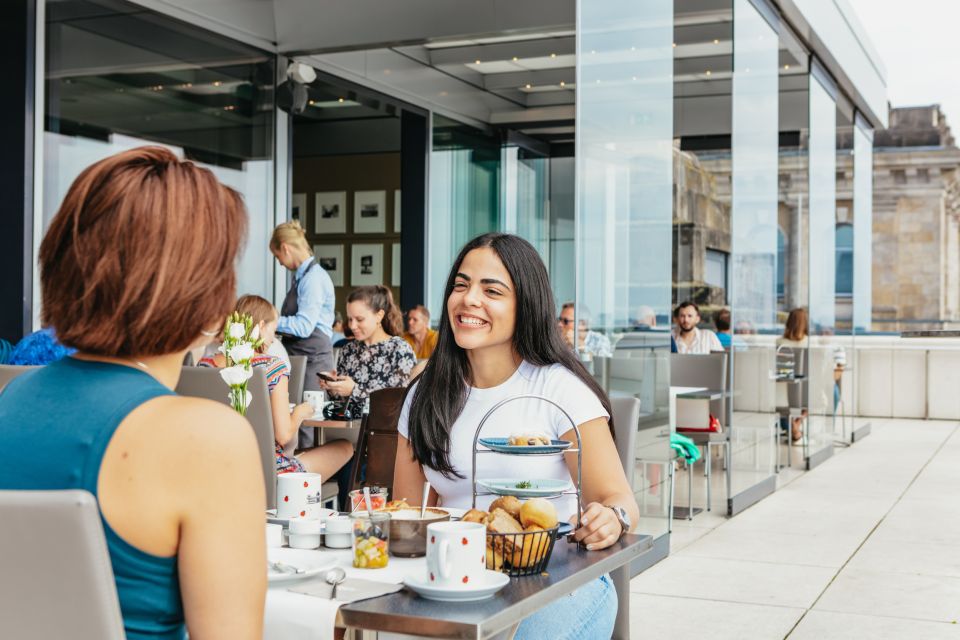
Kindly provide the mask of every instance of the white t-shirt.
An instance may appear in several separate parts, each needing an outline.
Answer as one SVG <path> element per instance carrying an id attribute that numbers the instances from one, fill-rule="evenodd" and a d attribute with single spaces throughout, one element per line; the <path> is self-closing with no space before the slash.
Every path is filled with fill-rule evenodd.
<path id="1" fill-rule="evenodd" d="M 694 327 L 694 339 L 689 345 L 681 339 L 678 331 L 674 331 L 673 335 L 677 346 L 677 352 L 681 354 L 708 354 L 712 352 L 724 351 L 723 347 L 716 335 L 713 331 L 706 329 L 701 329 Z"/>
<path id="2" fill-rule="evenodd" d="M 574 374 L 562 365 L 538 366 L 523 361 L 511 378 L 496 387 L 485 389 L 471 388 L 463 410 L 451 429 L 449 458 L 452 465 L 464 478 L 448 478 L 424 465 L 425 476 L 440 497 L 442 506 L 470 509 L 472 500 L 471 473 L 473 438 L 483 416 L 497 403 L 508 398 L 524 395 L 539 395 L 557 402 L 578 426 L 598 417 L 609 417 L 596 395 Z M 503 405 L 486 422 L 479 437 L 508 437 L 514 434 L 541 432 L 554 440 L 573 428 L 557 407 L 545 402 L 531 399 L 522 399 Z M 536 456 L 524 457 L 478 452 L 477 457 L 477 478 L 526 480 L 555 479 L 574 481 L 562 456 Z M 567 521 L 576 512 L 576 496 L 571 494 L 554 500 L 561 521 Z M 413 395 L 412 391 L 407 396 L 400 415 L 398 428 L 401 435 L 408 438 L 408 418 Z M 476 508 L 485 509 L 496 496 L 479 496 Z"/>

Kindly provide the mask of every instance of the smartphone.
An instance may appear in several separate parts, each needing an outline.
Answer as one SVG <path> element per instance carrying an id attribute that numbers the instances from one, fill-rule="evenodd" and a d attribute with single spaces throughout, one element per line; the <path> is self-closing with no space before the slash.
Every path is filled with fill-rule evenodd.
<path id="1" fill-rule="evenodd" d="M 323 380 L 329 382 L 334 382 L 338 381 L 338 378 L 332 376 L 328 373 L 324 372 L 318 372 L 316 375 Z"/>

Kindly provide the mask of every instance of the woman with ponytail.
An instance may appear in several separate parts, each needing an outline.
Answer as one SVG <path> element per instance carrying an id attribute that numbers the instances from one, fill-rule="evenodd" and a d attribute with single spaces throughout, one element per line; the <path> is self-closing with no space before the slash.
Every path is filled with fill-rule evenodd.
<path id="1" fill-rule="evenodd" d="M 384 388 L 406 386 L 409 375 L 416 363 L 416 358 L 410 346 L 401 336 L 403 329 L 402 315 L 394 303 L 392 294 L 388 288 L 380 285 L 355 288 L 347 298 L 347 313 L 348 325 L 355 339 L 346 344 L 341 350 L 336 371 L 332 372 L 333 381 L 320 380 L 321 387 L 333 395 L 361 399 L 368 397 L 371 392 Z"/>

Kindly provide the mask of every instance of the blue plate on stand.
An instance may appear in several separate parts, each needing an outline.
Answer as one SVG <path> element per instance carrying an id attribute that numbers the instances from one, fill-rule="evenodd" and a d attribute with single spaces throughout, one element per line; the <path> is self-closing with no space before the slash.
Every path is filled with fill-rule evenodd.
<path id="1" fill-rule="evenodd" d="M 572 446 L 571 442 L 563 440 L 552 440 L 550 445 L 509 445 L 509 438 L 480 438 L 478 442 L 489 449 L 497 452 L 522 455 L 557 453 L 564 451 Z"/>

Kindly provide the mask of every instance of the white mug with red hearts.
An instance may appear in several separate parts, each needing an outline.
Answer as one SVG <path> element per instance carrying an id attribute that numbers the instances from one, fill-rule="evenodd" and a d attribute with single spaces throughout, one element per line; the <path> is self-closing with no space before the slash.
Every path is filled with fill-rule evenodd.
<path id="1" fill-rule="evenodd" d="M 277 518 L 288 519 L 292 517 L 315 517 L 323 509 L 320 502 L 321 494 L 321 474 L 313 473 L 294 472 L 277 475 Z"/>
<path id="2" fill-rule="evenodd" d="M 436 587 L 454 589 L 469 589 L 483 584 L 486 570 L 486 526 L 480 523 L 456 521 L 429 524 L 427 528 L 427 541 L 426 552 L 428 584 Z"/>

